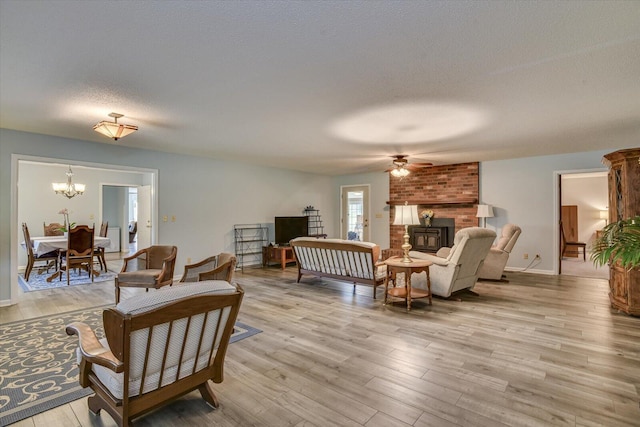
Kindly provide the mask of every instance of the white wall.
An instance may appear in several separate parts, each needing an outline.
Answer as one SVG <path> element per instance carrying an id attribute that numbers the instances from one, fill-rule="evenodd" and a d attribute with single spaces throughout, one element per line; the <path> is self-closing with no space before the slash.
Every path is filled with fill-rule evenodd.
<path id="1" fill-rule="evenodd" d="M 17 217 L 12 222 L 13 200 L 19 189 L 12 187 L 12 154 L 59 159 L 62 152 L 67 160 L 59 163 L 88 162 L 158 170 L 158 207 L 160 219 L 167 214 L 170 221 L 158 223 L 158 244 L 175 244 L 178 248 L 178 261 L 175 272 L 179 275 L 188 257 L 194 261 L 223 251 L 234 252 L 233 237 L 233 225 L 248 223 L 273 223 L 275 216 L 301 215 L 305 206 L 312 205 L 321 210 L 327 234 L 333 235 L 334 214 L 337 210 L 332 193 L 331 179 L 325 176 L 249 165 L 228 161 L 143 150 L 107 143 L 103 144 L 0 129 L 0 232 L 0 304 L 9 302 L 12 290 L 17 288 L 18 249 L 23 238 L 18 236 Z M 59 209 L 57 202 L 51 209 Z M 170 220 L 175 214 L 176 222 Z"/>
<path id="2" fill-rule="evenodd" d="M 600 218 L 600 211 L 608 209 L 608 184 L 606 175 L 602 176 L 583 177 L 583 174 L 566 174 L 562 176 L 562 205 L 576 205 L 578 210 L 578 240 L 587 243 L 587 249 L 589 249 L 595 237 L 596 231 L 602 229 L 605 225 L 605 220 Z"/>
<path id="3" fill-rule="evenodd" d="M 487 227 L 495 229 L 498 234 L 506 223 L 514 223 L 522 227 L 522 233 L 509 259 L 507 266 L 512 269 L 522 269 L 529 265 L 534 254 L 540 254 L 542 258 L 541 262 L 532 266 L 532 271 L 550 274 L 557 271 L 559 209 L 560 204 L 558 190 L 559 172 L 581 172 L 606 170 L 602 163 L 603 155 L 616 150 L 607 150 L 550 156 L 544 156 L 516 159 L 482 162 L 480 166 L 480 201 L 494 206 L 495 218 L 487 218 Z M 529 254 L 529 260 L 522 259 L 525 253 Z"/>

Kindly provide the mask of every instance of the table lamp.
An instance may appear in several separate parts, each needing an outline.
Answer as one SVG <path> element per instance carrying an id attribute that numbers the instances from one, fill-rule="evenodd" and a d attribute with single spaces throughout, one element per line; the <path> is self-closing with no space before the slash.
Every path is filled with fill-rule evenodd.
<path id="1" fill-rule="evenodd" d="M 408 205 L 408 202 L 405 202 L 405 205 L 397 205 L 395 208 L 395 216 L 393 225 L 404 225 L 405 231 L 403 238 L 404 242 L 401 247 L 403 251 L 403 257 L 402 262 L 408 263 L 413 262 L 409 256 L 409 252 L 412 246 L 409 242 L 408 225 L 416 225 L 420 224 L 418 213 L 418 205 Z"/>
<path id="2" fill-rule="evenodd" d="M 608 224 L 609 214 L 608 210 L 601 210 L 599 213 L 599 215 L 600 219 L 604 219 L 605 221 L 605 226 Z"/>
<path id="3" fill-rule="evenodd" d="M 493 209 L 491 205 L 486 205 L 480 204 L 479 203 L 476 217 L 481 218 L 483 218 L 483 227 L 486 228 L 486 218 L 490 217 L 494 217 Z"/>

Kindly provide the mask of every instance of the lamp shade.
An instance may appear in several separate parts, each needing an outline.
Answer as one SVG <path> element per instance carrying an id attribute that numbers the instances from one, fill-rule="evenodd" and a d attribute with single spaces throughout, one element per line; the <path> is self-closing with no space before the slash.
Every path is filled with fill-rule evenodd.
<path id="1" fill-rule="evenodd" d="M 599 213 L 599 217 L 600 219 L 604 219 L 608 220 L 609 216 L 609 214 L 608 210 L 601 210 Z"/>
<path id="2" fill-rule="evenodd" d="M 397 205 L 395 208 L 395 215 L 393 225 L 416 225 L 420 224 L 420 220 L 418 214 L 418 205 Z"/>
<path id="3" fill-rule="evenodd" d="M 138 130 L 138 126 L 133 125 L 117 123 L 118 118 L 124 117 L 123 115 L 118 113 L 110 113 L 109 116 L 114 118 L 114 122 L 106 121 L 102 121 L 96 124 L 93 128 L 95 131 L 115 140 L 126 136 Z"/>
<path id="4" fill-rule="evenodd" d="M 491 205 L 487 205 L 481 204 L 482 205 L 478 205 L 478 209 L 477 212 L 476 217 L 481 218 L 483 218 L 494 217 L 493 208 Z"/>
<path id="5" fill-rule="evenodd" d="M 110 138 L 117 140 L 134 132 L 138 130 L 138 127 L 133 125 L 121 124 L 114 122 L 102 121 L 95 125 L 94 130 Z"/>

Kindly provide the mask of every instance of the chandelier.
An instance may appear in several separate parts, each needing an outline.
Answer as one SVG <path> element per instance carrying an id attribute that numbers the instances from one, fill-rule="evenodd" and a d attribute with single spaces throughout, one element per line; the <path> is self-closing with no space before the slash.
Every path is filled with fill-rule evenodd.
<path id="1" fill-rule="evenodd" d="M 95 131 L 100 133 L 104 135 L 117 141 L 118 139 L 128 135 L 138 130 L 138 127 L 134 125 L 121 124 L 116 121 L 123 116 L 122 114 L 114 113 L 113 112 L 107 115 L 114 118 L 114 122 L 106 121 L 102 121 L 96 124 L 93 128 Z"/>
<path id="2" fill-rule="evenodd" d="M 60 194 L 70 199 L 78 195 L 82 195 L 85 190 L 85 185 L 77 183 L 72 183 L 72 179 L 73 173 L 69 164 L 68 172 L 66 172 L 67 178 L 67 183 L 52 183 L 52 187 L 56 194 Z"/>

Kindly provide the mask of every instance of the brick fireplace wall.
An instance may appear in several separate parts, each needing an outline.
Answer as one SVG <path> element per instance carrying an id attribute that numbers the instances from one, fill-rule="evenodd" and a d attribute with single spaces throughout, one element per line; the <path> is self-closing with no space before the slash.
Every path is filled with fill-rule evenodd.
<path id="1" fill-rule="evenodd" d="M 479 162 L 429 167 L 415 171 L 403 179 L 395 178 L 389 174 L 389 187 L 390 221 L 392 225 L 395 215 L 395 205 L 402 204 L 406 201 L 411 205 L 418 205 L 418 212 L 429 209 L 433 211 L 436 218 L 453 218 L 455 222 L 455 232 L 464 227 L 479 226 L 479 220 L 476 216 L 479 193 Z M 398 226 L 390 225 L 390 248 L 399 249 L 403 242 L 404 226 Z"/>

